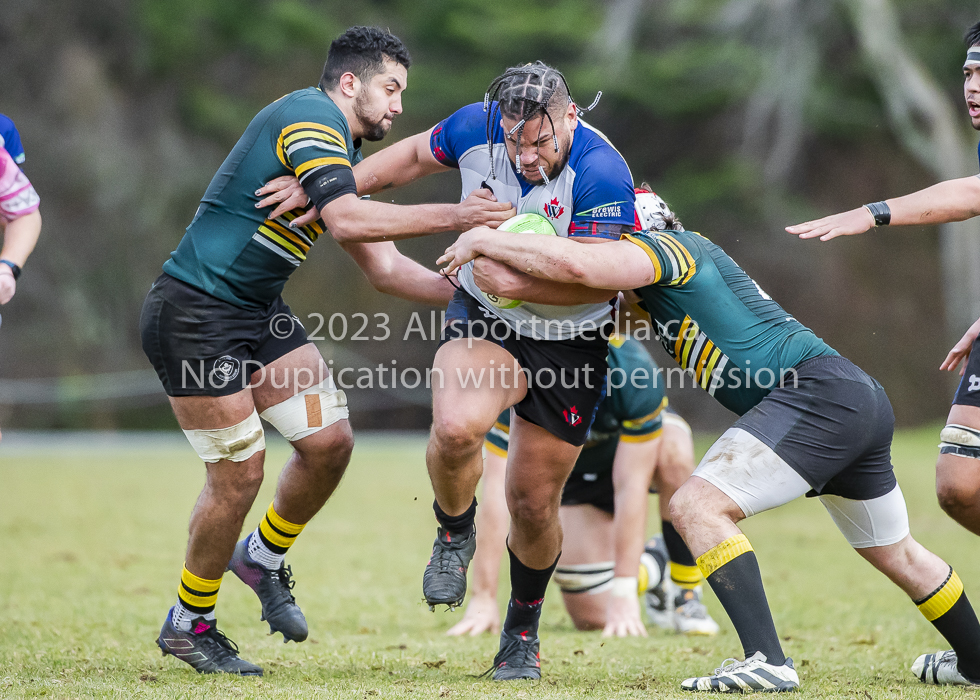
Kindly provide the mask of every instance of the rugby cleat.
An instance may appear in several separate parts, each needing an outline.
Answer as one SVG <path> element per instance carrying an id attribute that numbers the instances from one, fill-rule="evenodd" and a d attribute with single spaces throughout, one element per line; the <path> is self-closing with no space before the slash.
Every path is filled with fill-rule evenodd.
<path id="1" fill-rule="evenodd" d="M 693 589 L 685 589 L 677 587 L 677 595 L 674 600 L 673 624 L 675 629 L 680 633 L 690 635 L 698 635 L 713 636 L 718 634 L 719 626 L 711 617 L 702 601 L 702 589 L 700 585 Z"/>
<path id="2" fill-rule="evenodd" d="M 541 679 L 539 649 L 539 639 L 536 633 L 526 630 L 519 633 L 506 631 L 502 632 L 499 650 L 495 657 L 492 668 L 487 671 L 486 675 L 492 674 L 492 680 L 497 681 L 518 680 L 522 679 L 531 680 L 537 680 Z"/>
<path id="3" fill-rule="evenodd" d="M 668 573 L 669 568 L 669 557 L 662 536 L 658 535 L 646 543 L 644 552 L 641 556 L 641 569 L 646 570 L 647 586 L 644 596 L 643 602 L 649 622 L 663 629 L 674 630 L 673 609 L 673 593 Z"/>
<path id="4" fill-rule="evenodd" d="M 950 685 L 973 686 L 980 685 L 966 678 L 958 669 L 956 651 L 949 650 L 919 656 L 912 664 L 911 670 L 923 683 L 937 685 Z"/>
<path id="5" fill-rule="evenodd" d="M 785 692 L 798 690 L 799 678 L 791 659 L 787 658 L 783 665 L 777 666 L 766 663 L 766 656 L 761 652 L 757 652 L 744 661 L 729 659 L 710 676 L 689 678 L 681 683 L 682 690 L 708 692 Z"/>
<path id="6" fill-rule="evenodd" d="M 186 632 L 176 629 L 172 622 L 173 608 L 171 608 L 156 643 L 164 655 L 171 655 L 188 664 L 199 673 L 225 673 L 246 676 L 263 676 L 263 668 L 239 658 L 239 648 L 217 628 L 215 620 L 206 620 L 202 617 L 194 619 L 191 624 L 191 631 Z"/>
<path id="7" fill-rule="evenodd" d="M 471 528 L 470 533 L 451 533 L 440 527 L 423 575 L 423 593 L 430 610 L 434 611 L 436 605 L 445 604 L 451 611 L 463 602 L 467 588 L 466 574 L 468 565 L 475 552 L 476 546 L 476 537 L 475 528 Z"/>
<path id="8" fill-rule="evenodd" d="M 289 641 L 302 642 L 308 637 L 308 627 L 304 616 L 291 592 L 295 584 L 292 578 L 291 567 L 282 566 L 275 571 L 263 567 L 248 555 L 248 536 L 236 545 L 236 549 L 226 569 L 231 571 L 255 592 L 262 605 L 262 620 L 269 622 L 270 634 L 281 631 L 285 644 Z"/>

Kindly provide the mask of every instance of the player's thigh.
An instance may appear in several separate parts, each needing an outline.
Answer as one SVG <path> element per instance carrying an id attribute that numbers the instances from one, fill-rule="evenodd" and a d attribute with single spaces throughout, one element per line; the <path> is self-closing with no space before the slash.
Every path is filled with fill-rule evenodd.
<path id="1" fill-rule="evenodd" d="M 176 418 L 183 431 L 223 429 L 236 425 L 247 419 L 255 409 L 251 390 L 246 388 L 233 394 L 225 396 L 174 396 L 168 397 Z"/>
<path id="2" fill-rule="evenodd" d="M 560 501 L 561 490 L 570 473 L 581 450 L 580 446 L 571 445 L 543 428 L 514 415 L 511 426 L 505 487 L 509 506 L 513 516 L 543 509 L 556 510 Z"/>
<path id="3" fill-rule="evenodd" d="M 694 472 L 695 466 L 693 442 L 690 431 L 680 425 L 669 423 L 665 419 L 661 439 L 661 443 L 657 465 L 653 478 L 653 483 L 661 497 L 668 500 L 681 484 Z"/>
<path id="4" fill-rule="evenodd" d="M 445 342 L 437 351 L 433 365 L 432 382 L 434 427 L 437 431 L 444 427 L 455 426 L 485 435 L 501 412 L 523 399 L 527 389 L 526 381 L 514 357 L 502 347 L 489 341 L 469 338 L 463 338 Z"/>
<path id="5" fill-rule="evenodd" d="M 940 501 L 959 504 L 974 503 L 980 505 L 980 501 L 976 498 L 980 493 L 980 459 L 964 455 L 973 453 L 970 448 L 956 450 L 962 453 L 958 454 L 943 449 L 937 460 L 936 471 L 936 486 Z M 962 404 L 953 404 L 947 419 L 947 426 L 962 426 L 980 432 L 980 407 Z M 968 439 L 962 442 L 972 441 Z"/>
<path id="6" fill-rule="evenodd" d="M 328 380 L 332 383 L 331 373 L 316 345 L 312 343 L 307 343 L 292 350 L 254 371 L 250 377 L 250 384 L 256 408 L 261 413 L 270 407 Z"/>

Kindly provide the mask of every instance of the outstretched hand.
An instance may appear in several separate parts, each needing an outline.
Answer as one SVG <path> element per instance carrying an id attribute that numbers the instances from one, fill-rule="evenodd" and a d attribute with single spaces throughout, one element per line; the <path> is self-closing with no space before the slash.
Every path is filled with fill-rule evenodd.
<path id="1" fill-rule="evenodd" d="M 486 227 L 478 227 L 461 234 L 455 242 L 447 248 L 444 254 L 436 261 L 438 265 L 447 265 L 442 270 L 443 274 L 449 275 L 465 264 L 473 260 L 480 255 L 476 247 L 485 235 L 492 234 L 492 230 Z"/>
<path id="2" fill-rule="evenodd" d="M 499 202 L 490 189 L 481 188 L 473 191 L 461 202 L 456 206 L 454 212 L 457 230 L 463 231 L 480 226 L 486 226 L 490 228 L 496 228 L 501 224 L 516 215 L 516 210 L 510 202 Z"/>
<path id="3" fill-rule="evenodd" d="M 786 227 L 786 231 L 803 239 L 819 237 L 821 241 L 827 241 L 842 235 L 855 235 L 863 233 L 874 227 L 875 223 L 874 218 L 868 209 L 863 207 L 792 226 Z"/>
<path id="4" fill-rule="evenodd" d="M 449 636 L 478 636 L 484 633 L 498 634 L 501 626 L 500 617 L 496 600 L 485 596 L 473 596 L 468 604 L 463 619 L 445 633 Z"/>
<path id="5" fill-rule="evenodd" d="M 647 632 L 640 618 L 640 611 L 638 598 L 634 595 L 628 596 L 622 596 L 610 595 L 607 610 L 606 624 L 602 633 L 602 637 L 610 637 L 647 636 Z"/>
<path id="6" fill-rule="evenodd" d="M 966 372 L 967 362 L 971 353 L 972 346 L 980 333 L 980 318 L 978 321 L 971 326 L 966 333 L 949 352 L 946 358 L 940 366 L 940 370 L 955 371 L 962 361 L 963 365 L 960 371 L 961 376 Z"/>
<path id="7" fill-rule="evenodd" d="M 256 208 L 265 208 L 276 205 L 275 209 L 269 214 L 268 219 L 274 219 L 290 211 L 297 209 L 306 209 L 310 203 L 309 198 L 295 176 L 285 175 L 272 180 L 256 191 L 256 195 L 264 198 L 256 204 Z M 315 207 L 311 207 L 304 214 L 292 220 L 291 225 L 295 227 L 303 226 L 312 222 L 319 218 L 319 214 Z"/>

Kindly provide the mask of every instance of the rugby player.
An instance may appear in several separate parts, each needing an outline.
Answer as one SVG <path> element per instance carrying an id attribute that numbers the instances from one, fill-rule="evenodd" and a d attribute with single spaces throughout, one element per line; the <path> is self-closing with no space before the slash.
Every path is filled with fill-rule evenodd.
<path id="1" fill-rule="evenodd" d="M 189 542 L 175 606 L 169 611 L 157 642 L 164 654 L 171 654 L 200 671 L 260 675 L 263 669 L 238 657 L 237 648 L 217 629 L 214 610 L 223 573 L 227 567 L 255 591 L 262 604 L 262 618 L 286 640 L 303 641 L 308 635 L 307 623 L 292 594 L 292 570 L 283 564 L 286 551 L 336 488 L 348 464 L 353 442 L 344 392 L 338 390 L 322 357 L 279 294 L 324 228 L 316 221 L 300 227 L 292 222 L 303 210 L 268 217 L 255 192 L 264 182 L 287 173 L 298 178 L 332 236 L 346 246 L 376 287 L 405 298 L 435 304 L 446 304 L 453 290 L 446 279 L 399 254 L 390 240 L 509 218 L 512 208 L 479 196 L 455 205 L 397 206 L 358 199 L 351 166 L 359 161 L 361 139 L 382 140 L 401 108 L 410 56 L 399 39 L 380 29 L 354 26 L 332 43 L 319 86 L 298 90 L 267 106 L 255 117 L 213 179 L 190 226 L 148 294 L 141 315 L 142 346 L 161 379 L 181 428 L 207 467 L 207 481 L 191 516 Z M 290 441 L 294 450 L 280 476 L 275 498 L 256 529 L 236 545 L 244 520 L 262 483 L 265 441 L 260 415 Z"/>
<path id="2" fill-rule="evenodd" d="M 3 147 L 9 154 L 17 165 L 22 165 L 26 160 L 26 156 L 24 151 L 19 133 L 13 121 L 4 114 L 0 114 L 0 147 Z"/>
<path id="3" fill-rule="evenodd" d="M 719 630 L 701 602 L 700 572 L 688 548 L 670 522 L 667 505 L 672 494 L 695 469 L 690 427 L 679 415 L 668 412 L 659 368 L 639 341 L 620 335 L 610 337 L 608 361 L 611 380 L 606 398 L 601 403 L 587 441 L 562 492 L 559 514 L 564 535 L 563 549 L 554 578 L 562 591 L 565 605 L 577 630 L 602 629 L 604 636 L 647 635 L 640 617 L 637 593 L 645 594 L 648 615 L 657 626 L 692 634 L 715 634 Z M 481 536 L 472 562 L 473 586 L 464 619 L 448 631 L 448 635 L 476 634 L 500 628 L 496 594 L 507 523 L 503 478 L 509 439 L 510 410 L 503 412 L 486 438 L 482 504 L 475 523 Z M 651 489 L 659 493 L 663 537 L 651 542 L 646 553 L 653 561 L 641 565 L 646 527 L 647 495 Z"/>
<path id="4" fill-rule="evenodd" d="M 40 199 L 37 193 L 12 156 L 4 149 L 0 149 L 0 230 L 3 234 L 3 244 L 0 250 L 0 305 L 5 305 L 13 298 L 21 271 L 37 242 L 41 229 Z"/>
<path id="5" fill-rule="evenodd" d="M 506 309 L 493 305 L 473 279 L 475 275 L 521 276 L 488 260 L 459 270 L 460 287 L 448 308 L 444 332 L 432 372 L 444 380 L 433 385 L 433 423 L 426 459 L 435 494 L 434 508 L 439 528 L 423 578 L 423 594 L 430 605 L 459 606 L 466 592 L 466 570 L 475 550 L 476 487 L 482 472 L 482 440 L 502 411 L 514 406 L 505 490 L 511 518 L 508 546 L 512 592 L 492 672 L 495 680 L 540 677 L 537 628 L 544 594 L 559 557 L 562 538 L 558 512 L 562 487 L 574 465 L 604 392 L 606 342 L 615 304 L 612 293 L 581 288 L 575 305 L 567 306 L 568 285 L 538 285 L 519 307 Z M 602 134 L 582 120 L 561 73 L 541 62 L 512 67 L 492 82 L 483 102 L 466 106 L 427 131 L 408 138 L 365 159 L 356 172 L 361 195 L 401 186 L 430 174 L 458 168 L 464 196 L 492 196 L 521 212 L 545 215 L 560 236 L 578 243 L 608 242 L 633 229 L 635 195 L 627 163 Z M 305 200 L 287 181 L 270 182 L 264 193 L 279 190 L 265 201 L 294 206 Z"/>
<path id="6" fill-rule="evenodd" d="M 625 235 L 625 240 L 586 251 L 562 241 L 539 241 L 540 237 L 496 232 L 481 228 L 463 234 L 439 261 L 447 273 L 482 254 L 551 282 L 566 282 L 606 289 L 634 289 L 655 322 L 664 347 L 704 390 L 741 418 L 710 448 L 691 478 L 680 487 L 669 503 L 672 521 L 696 557 L 699 568 L 730 617 L 743 645 L 744 660 L 724 664 L 711 675 L 685 679 L 683 689 L 708 692 L 796 690 L 800 682 L 791 660 L 784 656 L 770 613 L 756 556 L 737 522 L 806 494 L 818 496 L 843 534 L 858 553 L 897 584 L 952 646 L 953 651 L 919 657 L 911 668 L 925 683 L 973 685 L 980 683 L 980 625 L 953 568 L 911 538 L 905 502 L 889 461 L 894 418 L 886 393 L 877 382 L 840 355 L 780 307 L 724 252 L 699 234 L 686 231 L 663 204 L 664 220 L 650 231 Z"/>
<path id="7" fill-rule="evenodd" d="M 945 427 L 941 433 L 940 453 L 936 467 L 938 500 L 944 511 L 957 522 L 976 535 L 980 533 L 980 449 L 980 321 L 978 320 L 952 349 L 939 368 L 953 372 L 963 363 L 961 377 Z M 804 238 L 818 237 L 825 241 L 844 235 L 857 235 L 880 225 L 925 225 L 961 221 L 980 215 L 980 175 L 945 181 L 909 195 L 866 205 L 859 208 L 790 227 L 785 230 Z M 963 67 L 965 99 L 973 128 L 980 131 L 980 22 L 966 32 L 967 58 Z"/>

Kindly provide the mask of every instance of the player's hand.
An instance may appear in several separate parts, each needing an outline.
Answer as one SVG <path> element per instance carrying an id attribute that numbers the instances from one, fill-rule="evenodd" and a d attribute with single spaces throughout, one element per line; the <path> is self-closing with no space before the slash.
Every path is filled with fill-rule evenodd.
<path id="1" fill-rule="evenodd" d="M 480 290 L 503 297 L 511 297 L 519 284 L 521 274 L 509 266 L 491 258 L 480 256 L 474 260 L 473 273 L 473 278 Z"/>
<path id="2" fill-rule="evenodd" d="M 276 205 L 275 209 L 269 214 L 268 219 L 274 219 L 294 209 L 306 209 L 309 205 L 309 199 L 298 180 L 293 175 L 285 175 L 272 180 L 257 191 L 255 195 L 265 197 L 256 204 L 256 208 L 265 208 Z M 291 222 L 292 227 L 300 227 L 318 219 L 319 214 L 313 206 L 308 211 Z"/>
<path id="3" fill-rule="evenodd" d="M 463 265 L 473 260 L 481 254 L 476 249 L 483 237 L 494 232 L 486 227 L 478 227 L 461 234 L 457 240 L 447 248 L 445 252 L 437 261 L 437 265 L 447 265 L 442 270 L 443 274 L 449 275 Z"/>
<path id="4" fill-rule="evenodd" d="M 489 189 L 477 189 L 472 192 L 460 203 L 454 209 L 455 226 L 456 230 L 465 231 L 475 227 L 484 226 L 495 228 L 505 221 L 516 215 L 516 209 L 508 202 L 499 202 Z"/>
<path id="5" fill-rule="evenodd" d="M 980 333 L 980 318 L 978 321 L 971 326 L 963 337 L 956 343 L 940 366 L 940 370 L 954 371 L 961 362 L 963 362 L 963 366 L 960 371 L 961 377 L 965 372 L 968 359 L 971 353 L 972 346 Z"/>
<path id="6" fill-rule="evenodd" d="M 14 296 L 16 289 L 16 282 L 10 268 L 5 265 L 0 265 L 0 306 L 8 303 Z"/>
<path id="7" fill-rule="evenodd" d="M 636 595 L 622 596 L 610 595 L 607 610 L 606 624 L 602 633 L 603 637 L 647 636 L 647 632 L 640 618 L 640 612 L 639 601 Z"/>
<path id="8" fill-rule="evenodd" d="M 784 230 L 805 239 L 819 237 L 821 241 L 827 241 L 842 235 L 855 235 L 863 233 L 874 227 L 875 223 L 874 218 L 868 209 L 862 206 L 856 209 L 788 227 Z"/>
<path id="9" fill-rule="evenodd" d="M 474 595 L 467 606 L 463 619 L 445 633 L 450 636 L 477 636 L 484 633 L 499 634 L 501 625 L 499 613 L 496 600 L 487 596 Z"/>

